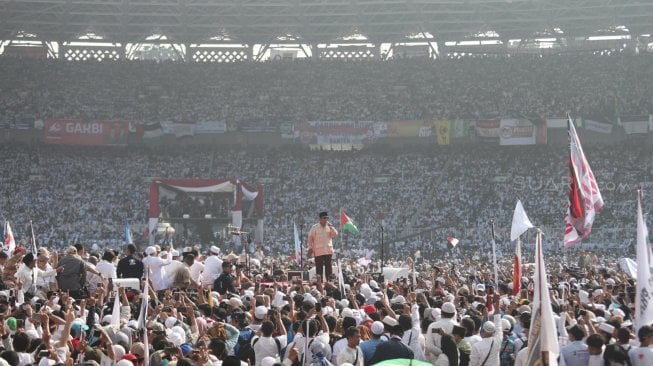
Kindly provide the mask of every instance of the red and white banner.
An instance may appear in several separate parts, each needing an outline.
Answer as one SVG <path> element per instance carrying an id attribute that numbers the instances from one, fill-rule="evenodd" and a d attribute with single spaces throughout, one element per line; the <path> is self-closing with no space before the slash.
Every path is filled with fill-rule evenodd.
<path id="1" fill-rule="evenodd" d="M 476 121 L 476 133 L 478 137 L 485 138 L 500 138 L 500 134 L 501 118 L 496 118 L 494 119 L 481 119 Z"/>
<path id="2" fill-rule="evenodd" d="M 535 125 L 528 120 L 524 119 L 508 118 L 503 118 L 500 122 L 500 145 L 532 145 L 537 143 L 537 129 Z"/>
<path id="3" fill-rule="evenodd" d="M 54 144 L 87 145 L 127 145 L 129 132 L 128 127 L 128 122 L 122 121 L 91 121 L 87 122 L 79 120 L 55 119 L 46 120 L 44 131 L 45 133 L 45 143 Z"/>

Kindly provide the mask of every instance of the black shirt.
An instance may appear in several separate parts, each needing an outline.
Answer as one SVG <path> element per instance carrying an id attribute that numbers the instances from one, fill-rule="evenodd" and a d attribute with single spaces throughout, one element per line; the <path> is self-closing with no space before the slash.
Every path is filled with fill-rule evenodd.
<path id="1" fill-rule="evenodd" d="M 143 276 L 144 266 L 141 260 L 130 255 L 121 259 L 118 263 L 117 268 L 117 278 L 134 278 L 141 279 Z"/>
<path id="2" fill-rule="evenodd" d="M 216 291 L 222 295 L 226 294 L 227 292 L 234 293 L 238 293 L 238 292 L 233 285 L 235 278 L 231 273 L 223 272 L 214 282 L 213 286 L 213 290 Z"/>

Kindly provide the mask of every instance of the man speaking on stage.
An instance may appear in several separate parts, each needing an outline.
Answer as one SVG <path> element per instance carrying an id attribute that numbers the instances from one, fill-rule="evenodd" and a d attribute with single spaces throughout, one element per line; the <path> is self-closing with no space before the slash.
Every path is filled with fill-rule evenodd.
<path id="1" fill-rule="evenodd" d="M 338 230 L 329 223 L 329 217 L 327 212 L 319 212 L 319 223 L 313 225 L 308 234 L 308 256 L 314 256 L 315 260 L 316 275 L 322 275 L 322 281 L 328 281 L 332 274 L 332 256 L 334 252 L 332 239 L 338 235 Z"/>

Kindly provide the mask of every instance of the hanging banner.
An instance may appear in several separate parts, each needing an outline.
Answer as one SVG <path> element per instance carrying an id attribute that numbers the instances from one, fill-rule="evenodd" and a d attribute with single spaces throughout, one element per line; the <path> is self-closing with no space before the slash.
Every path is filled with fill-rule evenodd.
<path id="1" fill-rule="evenodd" d="M 613 125 L 612 124 L 604 123 L 592 120 L 584 120 L 583 122 L 586 130 L 607 134 L 611 134 L 613 129 Z"/>
<path id="2" fill-rule="evenodd" d="M 372 141 L 376 138 L 375 130 L 381 131 L 381 127 L 375 128 L 376 122 L 366 121 L 308 121 L 310 122 L 296 123 L 293 126 L 293 132 L 297 142 L 305 144 L 331 145 L 336 144 L 346 144 L 361 145 L 366 144 Z"/>
<path id="3" fill-rule="evenodd" d="M 477 137 L 489 139 L 498 139 L 500 136 L 500 132 L 501 118 L 495 118 L 493 119 L 481 119 L 475 121 L 475 125 L 476 133 Z"/>
<path id="4" fill-rule="evenodd" d="M 500 120 L 500 145 L 532 145 L 536 143 L 536 128 L 529 120 L 520 118 L 504 118 Z"/>
<path id="5" fill-rule="evenodd" d="M 432 135 L 431 130 L 433 126 L 433 122 L 426 120 L 402 120 L 398 121 L 391 121 L 387 122 L 387 126 L 386 137 L 428 137 Z"/>
<path id="6" fill-rule="evenodd" d="M 195 135 L 209 134 L 221 134 L 226 133 L 227 129 L 226 122 L 222 121 L 202 121 L 204 122 L 199 122 L 195 125 L 194 130 Z"/>
<path id="7" fill-rule="evenodd" d="M 624 130 L 626 134 L 644 134 L 648 133 L 649 127 L 649 118 L 651 117 L 645 116 L 623 116 L 621 119 Z"/>
<path id="8" fill-rule="evenodd" d="M 127 145 L 128 137 L 129 133 L 128 128 L 128 123 L 124 121 L 94 121 L 86 122 L 79 120 L 50 119 L 46 121 L 44 130 L 45 136 L 45 143 L 52 144 L 91 145 L 101 145 L 120 146 Z"/>
<path id="9" fill-rule="evenodd" d="M 435 125 L 436 137 L 438 145 L 450 145 L 451 127 L 451 121 L 447 120 L 439 120 L 435 121 Z"/>

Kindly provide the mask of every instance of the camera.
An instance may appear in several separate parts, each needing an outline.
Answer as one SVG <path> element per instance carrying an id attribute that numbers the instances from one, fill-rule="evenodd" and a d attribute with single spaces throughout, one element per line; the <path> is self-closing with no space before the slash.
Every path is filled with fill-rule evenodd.
<path id="1" fill-rule="evenodd" d="M 50 357 L 50 352 L 47 350 L 41 350 L 38 355 L 38 357 L 39 359 L 44 357 L 46 358 Z"/>

